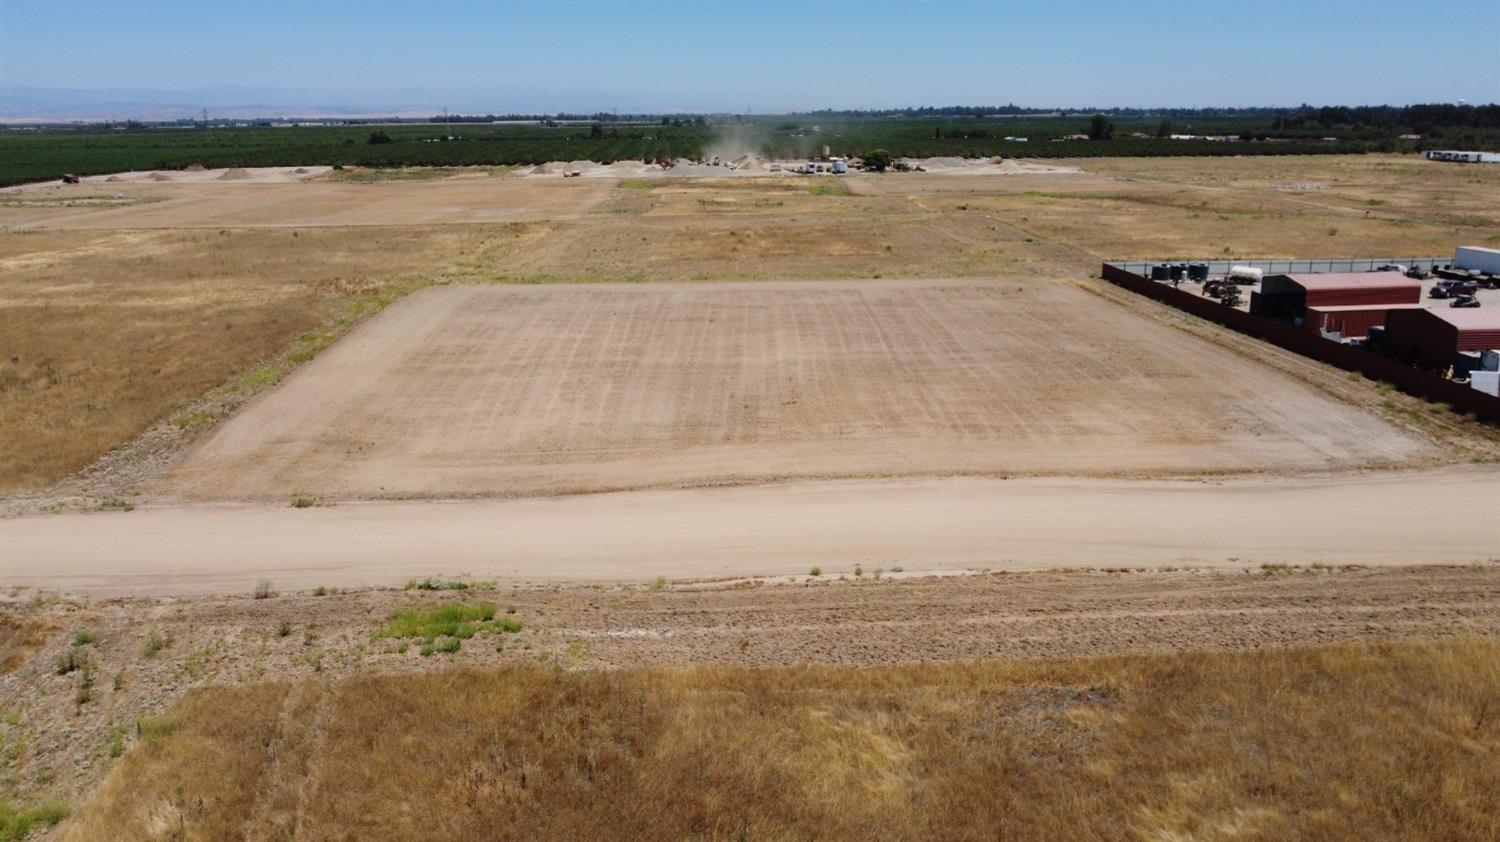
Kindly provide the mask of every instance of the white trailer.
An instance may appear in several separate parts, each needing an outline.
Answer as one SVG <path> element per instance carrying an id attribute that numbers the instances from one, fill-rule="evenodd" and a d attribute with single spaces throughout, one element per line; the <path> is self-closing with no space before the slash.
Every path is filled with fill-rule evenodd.
<path id="1" fill-rule="evenodd" d="M 1468 270 L 1477 270 L 1492 275 L 1500 275 L 1500 249 L 1467 246 L 1456 248 L 1453 264 L 1455 269 Z"/>
<path id="2" fill-rule="evenodd" d="M 1464 163 L 1489 163 L 1493 164 L 1500 163 L 1500 153 L 1476 151 L 1446 150 L 1427 150 L 1422 154 L 1426 159 L 1431 160 Z"/>

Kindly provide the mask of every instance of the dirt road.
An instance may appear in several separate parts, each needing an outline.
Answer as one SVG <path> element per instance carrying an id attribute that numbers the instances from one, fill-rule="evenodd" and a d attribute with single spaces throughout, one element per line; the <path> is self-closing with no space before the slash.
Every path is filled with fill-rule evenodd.
<path id="1" fill-rule="evenodd" d="M 1062 280 L 887 280 L 552 286 L 447 287 L 425 290 L 393 306 L 237 415 L 180 465 L 163 490 L 201 500 L 287 500 L 298 493 L 342 499 L 540 495 L 805 479 L 1009 474 L 1144 477 L 1265 470 L 1319 470 L 1401 462 L 1429 451 L 1426 445 L 1366 411 L 1339 403 L 1307 385 L 1166 325 L 1123 310 Z"/>
<path id="2" fill-rule="evenodd" d="M 1379 564 L 1466 563 L 1500 557 L 1500 478 L 1493 469 L 1373 474 L 1319 480 L 1153 481 L 960 479 L 817 483 L 734 488 L 636 492 L 543 499 L 438 503 L 367 503 L 308 508 L 217 505 L 154 508 L 114 514 L 35 516 L 0 521 L 0 587 L 32 585 L 90 594 L 226 593 L 246 590 L 263 578 L 289 588 L 398 584 L 410 577 L 462 574 L 513 582 L 634 581 L 667 578 L 806 575 L 815 564 L 827 575 L 851 573 L 855 565 L 922 571 L 1072 567 L 1241 567 L 1280 563 Z"/>

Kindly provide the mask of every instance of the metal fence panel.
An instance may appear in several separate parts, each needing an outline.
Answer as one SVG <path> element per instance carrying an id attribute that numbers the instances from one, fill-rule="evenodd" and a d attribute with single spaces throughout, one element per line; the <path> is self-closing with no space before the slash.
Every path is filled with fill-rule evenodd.
<path id="1" fill-rule="evenodd" d="M 1210 275 L 1226 275 L 1233 266 L 1244 266 L 1261 269 L 1267 274 L 1282 274 L 1374 271 L 1378 267 L 1390 264 L 1413 265 L 1429 270 L 1452 263 L 1452 257 L 1386 257 L 1381 258 L 1321 258 L 1293 260 L 1260 259 L 1250 258 L 1228 260 L 1110 261 L 1109 264 L 1139 275 L 1149 277 L 1151 266 L 1196 263 L 1207 264 Z"/>

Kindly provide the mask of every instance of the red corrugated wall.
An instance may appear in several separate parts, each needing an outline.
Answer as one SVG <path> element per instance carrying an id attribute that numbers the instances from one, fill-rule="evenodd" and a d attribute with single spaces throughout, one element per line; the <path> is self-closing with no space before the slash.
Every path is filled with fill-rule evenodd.
<path id="1" fill-rule="evenodd" d="M 1316 334 L 1322 331 L 1338 331 L 1344 338 L 1355 337 L 1367 337 L 1370 327 L 1384 325 L 1389 311 L 1385 308 L 1374 308 L 1361 310 L 1326 312 L 1311 307 L 1307 309 L 1304 321 L 1304 328 Z"/>
<path id="2" fill-rule="evenodd" d="M 1305 306 L 1312 307 L 1353 306 L 1411 304 L 1419 303 L 1421 299 L 1421 289 L 1417 284 L 1409 287 L 1374 288 L 1364 287 L 1355 287 L 1336 289 L 1307 290 Z"/>

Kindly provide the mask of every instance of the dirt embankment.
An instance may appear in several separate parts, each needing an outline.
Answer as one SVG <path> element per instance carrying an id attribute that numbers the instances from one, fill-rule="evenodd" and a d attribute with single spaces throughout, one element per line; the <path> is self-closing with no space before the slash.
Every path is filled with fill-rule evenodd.
<path id="1" fill-rule="evenodd" d="M 890 570 L 834 571 L 798 584 L 670 583 L 608 587 L 491 588 L 475 581 L 467 591 L 373 590 L 317 595 L 320 591 L 206 598 L 75 601 L 13 590 L 2 609 L 13 620 L 0 627 L 0 652 L 18 655 L 0 675 L 0 737 L 9 751 L 11 796 L 26 804 L 57 796 L 78 803 L 124 751 L 158 758 L 155 740 L 171 730 L 173 719 L 160 719 L 194 689 L 252 685 L 244 693 L 303 681 L 306 690 L 382 675 L 422 673 L 419 683 L 462 680 L 446 667 L 561 666 L 588 681 L 612 681 L 589 668 L 704 666 L 742 667 L 934 664 L 1017 658 L 1044 663 L 1018 666 L 992 662 L 981 669 L 1041 670 L 1054 678 L 1023 683 L 1042 700 L 1057 689 L 1057 659 L 1163 652 L 1162 669 L 1181 671 L 1205 663 L 1203 651 L 1294 650 L 1311 645 L 1500 636 L 1500 566 L 1361 569 L 1275 567 L 1245 571 L 1064 572 L 892 579 Z M 372 637 L 396 610 L 488 602 L 517 630 L 465 638 L 455 653 L 422 656 L 417 642 Z M 1360 681 L 1378 681 L 1385 655 L 1370 663 L 1346 661 Z M 1347 718 L 1352 707 L 1329 703 L 1336 680 L 1308 702 Z M 860 695 L 829 687 L 818 703 L 859 703 Z M 390 693 L 354 689 L 347 703 L 370 704 Z M 1217 703 L 1252 704 L 1264 694 L 1235 691 Z M 287 770 L 270 775 L 273 786 L 303 781 L 303 773 Z M 414 712 L 422 722 L 465 722 L 424 709 Z M 774 673 L 746 675 L 755 683 L 777 680 Z M 287 721 L 317 730 L 312 722 L 293 713 Z M 1110 685 L 1100 673 L 1080 685 Z M 1284 695 L 1278 695 L 1277 717 L 1288 714 Z M 1399 705 L 1409 723 L 1413 699 Z M 1181 697 L 1168 708 L 1186 716 Z M 910 675 L 891 686 L 916 687 Z M 126 809 L 147 808 L 137 797 Z M 77 667 L 60 671 L 66 657 Z M 1372 698 L 1361 690 L 1350 701 Z"/>

